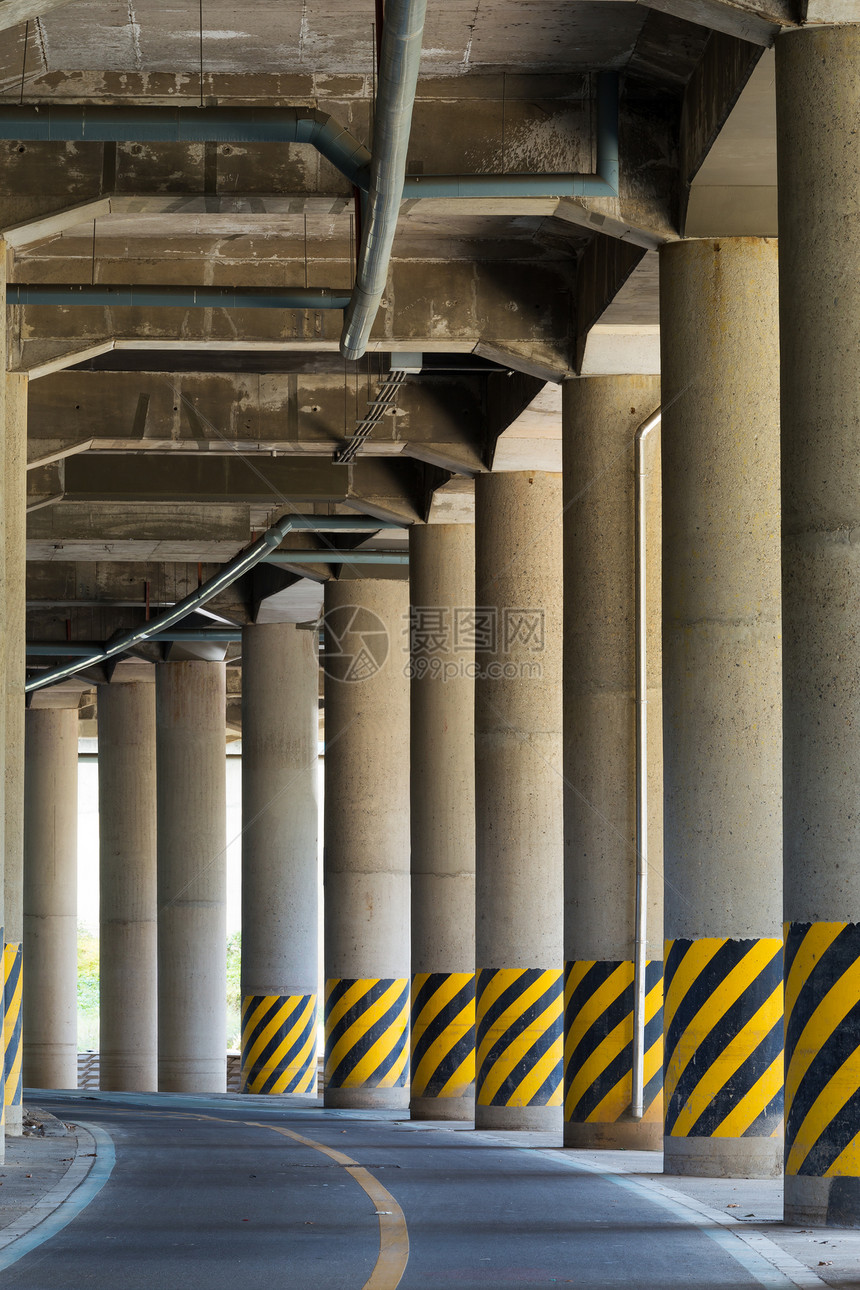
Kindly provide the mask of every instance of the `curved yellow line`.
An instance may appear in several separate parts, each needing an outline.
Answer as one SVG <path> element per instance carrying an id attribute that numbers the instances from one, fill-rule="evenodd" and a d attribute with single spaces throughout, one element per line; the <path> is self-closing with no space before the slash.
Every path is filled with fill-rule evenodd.
<path id="1" fill-rule="evenodd" d="M 250 1126 L 268 1129 L 322 1153 L 344 1168 L 365 1192 L 373 1203 L 378 1217 L 380 1242 L 379 1255 L 370 1277 L 361 1290 L 395 1290 L 404 1276 L 409 1256 L 409 1244 L 407 1227 L 403 1211 L 391 1193 L 368 1171 L 343 1153 L 285 1128 L 259 1122 L 245 1122 Z"/>

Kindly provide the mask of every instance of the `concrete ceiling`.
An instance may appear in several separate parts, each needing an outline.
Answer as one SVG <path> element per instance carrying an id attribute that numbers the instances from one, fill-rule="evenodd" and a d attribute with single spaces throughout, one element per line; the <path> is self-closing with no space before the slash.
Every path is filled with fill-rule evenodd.
<path id="1" fill-rule="evenodd" d="M 543 0 L 445 0 L 428 6 L 421 71 L 424 77 L 460 76 L 475 70 L 537 70 L 545 72 L 620 66 L 628 59 L 648 12 L 637 4 L 614 0 L 610 17 L 604 0 L 547 3 Z M 203 0 L 203 56 L 205 72 L 217 74 L 311 74 L 318 78 L 374 74 L 374 5 L 363 0 L 258 0 L 240 7 L 222 0 Z M 167 3 L 162 0 L 133 0 L 105 5 L 101 0 L 77 0 L 34 21 L 27 46 L 31 74 L 56 72 L 76 68 L 106 72 L 156 72 L 197 74 L 200 55 L 199 9 L 195 0 Z M 17 52 L 19 70 L 23 55 L 23 33 L 16 29 L 3 37 L 2 54 L 9 62 Z M 512 68 L 511 50 L 517 50 L 516 67 Z"/>
<path id="2" fill-rule="evenodd" d="M 775 232 L 775 159 L 772 57 L 761 49 L 788 20 L 776 0 L 659 0 L 443 0 L 430 6 L 406 173 L 589 173 L 595 165 L 595 76 L 606 69 L 621 71 L 619 198 L 504 196 L 403 202 L 386 295 L 365 361 L 347 369 L 336 351 L 342 316 L 334 311 L 25 306 L 8 310 L 8 364 L 31 375 L 28 557 L 31 641 L 97 640 L 142 621 L 145 593 L 166 605 L 236 552 L 287 506 L 308 514 L 374 517 L 400 523 L 470 521 L 476 475 L 485 469 L 560 469 L 560 386 L 562 377 L 659 370 L 658 246 L 673 237 Z M 310 149 L 285 145 L 30 143 L 0 138 L 0 228 L 7 229 L 9 280 L 19 283 L 351 288 L 356 256 L 356 212 L 348 182 Z M 203 0 L 202 81 L 198 0 L 53 0 L 40 8 L 14 0 L 23 23 L 0 30 L 0 95 L 8 102 L 199 106 L 310 105 L 329 112 L 366 144 L 371 141 L 374 83 L 373 0 L 251 0 L 244 6 Z M 315 617 L 324 580 L 338 567 L 322 563 L 244 580 L 215 608 L 230 623 Z M 348 468 L 332 464 L 385 381 L 393 352 L 424 355 Z M 93 677 L 65 691 L 89 704 Z M 402 550 L 403 532 L 369 539 Z M 233 729 L 241 682 L 233 681 Z"/>

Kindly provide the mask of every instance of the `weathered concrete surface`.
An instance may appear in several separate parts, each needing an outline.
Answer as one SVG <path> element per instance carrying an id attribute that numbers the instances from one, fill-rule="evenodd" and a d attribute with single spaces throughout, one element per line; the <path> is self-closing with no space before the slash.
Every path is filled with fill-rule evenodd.
<path id="1" fill-rule="evenodd" d="M 4 825 L 4 934 L 6 943 L 21 943 L 23 939 L 25 703 L 24 699 L 26 604 L 26 488 L 27 378 L 8 374 L 5 393 L 5 460 L 4 464 L 5 544 L 4 616 L 6 622 Z M 21 1107 L 19 1101 L 6 1107 L 6 1135 L 18 1135 L 21 1130 Z"/>
<path id="2" fill-rule="evenodd" d="M 663 333 L 663 660 L 665 807 L 665 934 L 667 941 L 726 937 L 737 940 L 781 937 L 781 646 L 779 541 L 779 418 L 776 243 L 762 238 L 678 243 L 661 251 L 661 313 Z M 778 1137 L 665 1137 L 666 1172 L 731 1174 L 753 1170 L 765 1177 L 781 1168 L 782 1145 Z"/>
<path id="3" fill-rule="evenodd" d="M 325 601 L 326 648 L 325 669 L 326 738 L 325 787 L 325 982 L 381 979 L 407 982 L 410 975 L 409 688 L 407 665 L 408 582 L 395 579 L 363 578 L 326 583 Z M 408 1081 L 392 1087 L 379 1087 L 372 1074 L 365 1085 L 325 1089 L 327 1106 L 405 1108 L 408 1104 Z M 402 1042 L 390 1026 L 382 1043 L 383 1055 Z"/>
<path id="4" fill-rule="evenodd" d="M 317 633 L 286 623 L 249 626 L 243 630 L 242 706 L 243 833 L 242 838 L 242 995 L 317 995 L 318 991 L 318 862 L 317 849 L 318 699 Z"/>
<path id="5" fill-rule="evenodd" d="M 342 446 L 377 394 L 383 373 L 325 375 L 194 373 L 171 376 L 162 373 L 86 372 L 61 372 L 33 383 L 29 413 L 29 459 L 31 464 L 90 440 L 99 451 L 143 451 L 161 453 L 197 453 L 204 443 L 209 454 L 260 453 L 328 453 Z M 412 456 L 473 470 L 481 469 L 483 388 L 488 377 L 470 374 L 435 377 L 430 386 L 409 378 L 398 391 L 395 414 L 380 420 L 365 451 Z"/>
<path id="6" fill-rule="evenodd" d="M 99 1087 L 106 1090 L 153 1091 L 158 1086 L 156 752 L 156 712 L 154 676 L 150 682 L 116 683 L 99 687 L 98 712 L 100 953 L 99 998 Z"/>
<path id="7" fill-rule="evenodd" d="M 467 671 L 474 663 L 474 648 L 460 643 L 455 632 L 463 612 L 471 609 L 475 599 L 475 543 L 474 524 L 433 524 L 410 529 L 410 602 L 412 642 L 412 676 L 410 692 L 411 809 L 412 973 L 473 973 L 475 968 L 475 838 L 474 677 Z M 474 1083 L 460 1097 L 413 1096 L 410 1103 L 412 1118 L 471 1119 L 474 1113 Z"/>
<path id="8" fill-rule="evenodd" d="M 564 707 L 565 857 L 565 961 L 633 962 L 635 954 L 636 849 L 636 596 L 635 515 L 636 430 L 660 404 L 660 381 L 653 377 L 606 377 L 571 381 L 564 384 L 564 580 L 565 666 Z M 647 704 L 648 737 L 648 905 L 647 960 L 661 962 L 663 957 L 662 716 L 660 649 L 660 494 L 659 443 L 653 430 L 647 450 L 650 470 L 642 485 L 647 502 L 649 597 Z M 565 1123 L 566 1139 L 580 1147 L 624 1145 L 655 1149 L 662 1143 L 659 1096 L 648 1118 L 634 1124 L 627 1113 L 615 1122 Z"/>
<path id="9" fill-rule="evenodd" d="M 39 1088 L 75 1088 L 77 1084 L 77 790 L 78 714 L 73 708 L 45 710 L 31 709 L 26 713 L 23 928 L 23 1034 L 23 1084 Z"/>
<path id="10" fill-rule="evenodd" d="M 562 915 L 563 866 L 561 690 L 562 656 L 562 476 L 538 471 L 481 475 L 476 482 L 476 605 L 487 608 L 498 632 L 494 640 L 478 641 L 475 720 L 476 792 L 476 963 L 478 969 L 560 971 L 563 958 Z M 530 1105 L 482 1105 L 480 1069 L 475 1123 L 481 1128 L 561 1129 L 561 1103 Z"/>
<path id="11" fill-rule="evenodd" d="M 158 893 L 158 1086 L 165 1092 L 225 1092 L 226 1083 L 226 789 L 224 760 L 225 676 L 223 663 L 177 662 L 160 665 L 156 674 Z"/>
<path id="12" fill-rule="evenodd" d="M 860 253 L 860 233 L 851 215 L 856 205 L 859 168 L 855 142 L 857 104 L 860 99 L 860 25 L 793 33 L 777 44 L 777 70 L 782 378 L 784 667 L 785 917 L 788 924 L 860 923 L 860 878 L 855 860 L 860 846 L 854 771 L 860 751 L 860 713 L 856 682 L 859 659 L 856 626 L 860 603 L 860 567 L 856 538 L 860 499 L 855 463 L 860 446 L 860 394 L 855 373 L 860 340 L 860 290 L 856 270 Z M 788 1086 L 797 1086 L 791 1059 L 811 1065 L 811 1088 L 821 1088 L 823 1106 L 813 1157 L 793 1149 L 802 1121 L 788 1118 L 785 1211 L 787 1222 L 858 1224 L 857 1163 L 842 1155 L 841 1136 L 858 1130 L 855 1116 L 838 1117 L 845 1096 L 857 1083 L 852 1072 L 836 1106 L 824 1088 L 831 1077 L 825 1050 L 849 1052 L 856 1042 L 851 1020 L 859 996 L 850 971 L 851 950 L 836 966 L 841 998 L 838 1016 L 797 1050 L 798 1034 L 791 1032 L 787 1039 Z M 841 1190 L 843 1214 L 834 1219 L 829 1208 Z M 797 997 L 801 1016 L 810 1005 L 809 993 Z"/>

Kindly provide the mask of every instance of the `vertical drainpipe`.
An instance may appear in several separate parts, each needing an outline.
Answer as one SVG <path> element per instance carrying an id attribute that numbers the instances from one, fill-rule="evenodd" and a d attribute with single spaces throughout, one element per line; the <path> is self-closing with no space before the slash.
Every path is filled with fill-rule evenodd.
<path id="1" fill-rule="evenodd" d="M 636 653 L 635 684 L 636 718 L 636 857 L 633 1042 L 631 1115 L 634 1120 L 641 1120 L 644 1114 L 644 1072 L 647 933 L 648 836 L 647 675 L 647 619 L 648 609 L 646 508 L 647 504 L 645 455 L 647 437 L 661 422 L 661 412 L 659 408 L 640 426 L 635 435 L 635 551 Z"/>

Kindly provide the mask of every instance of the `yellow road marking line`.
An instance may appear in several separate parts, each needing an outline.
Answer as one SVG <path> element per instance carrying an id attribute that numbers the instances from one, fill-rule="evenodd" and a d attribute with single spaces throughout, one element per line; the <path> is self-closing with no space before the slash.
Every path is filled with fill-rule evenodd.
<path id="1" fill-rule="evenodd" d="M 260 1122 L 244 1122 L 249 1125 L 271 1130 L 322 1153 L 344 1168 L 365 1192 L 375 1206 L 379 1224 L 380 1244 L 379 1255 L 370 1277 L 361 1290 L 395 1290 L 404 1275 L 409 1257 L 409 1244 L 407 1227 L 403 1211 L 391 1193 L 368 1171 L 343 1153 L 285 1128 Z"/>
<path id="2" fill-rule="evenodd" d="M 374 1205 L 379 1222 L 380 1248 L 376 1263 L 369 1279 L 364 1284 L 361 1290 L 396 1290 L 405 1272 L 409 1256 L 408 1232 L 404 1213 L 392 1194 L 370 1173 L 351 1158 L 335 1149 L 305 1137 L 285 1128 L 260 1122 L 244 1121 L 192 1111 L 185 1112 L 168 1109 L 162 1111 L 128 1108 L 123 1112 L 128 1114 L 213 1121 L 219 1123 L 263 1128 L 281 1134 L 322 1153 L 343 1167 L 365 1192 Z M 115 1115 L 120 1109 L 110 1108 Z"/>

